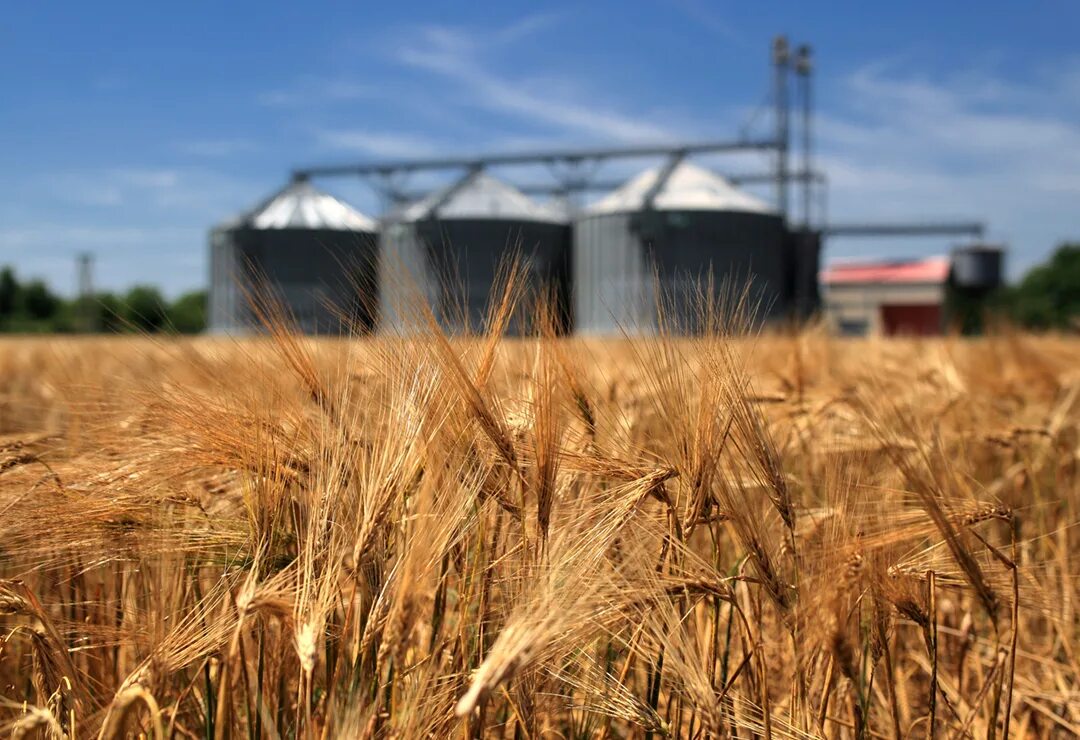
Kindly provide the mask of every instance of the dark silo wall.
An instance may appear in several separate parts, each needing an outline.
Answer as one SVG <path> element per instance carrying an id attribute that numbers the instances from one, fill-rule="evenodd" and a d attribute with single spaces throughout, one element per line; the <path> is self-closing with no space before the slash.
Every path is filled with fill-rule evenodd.
<path id="1" fill-rule="evenodd" d="M 699 330 L 700 292 L 711 284 L 714 293 L 737 297 L 746 288 L 748 302 L 758 320 L 772 320 L 786 315 L 790 308 L 792 257 L 781 218 L 772 215 L 746 212 L 706 211 L 659 211 L 586 216 L 575 225 L 575 305 L 578 330 L 590 334 L 614 334 L 622 330 L 647 333 L 655 329 L 656 287 L 660 288 L 669 326 L 688 333 Z"/>
<path id="2" fill-rule="evenodd" d="M 956 287 L 968 289 L 990 289 L 998 287 L 1002 284 L 1003 251 L 997 248 L 980 246 L 955 249 L 952 255 L 952 277 Z"/>
<path id="3" fill-rule="evenodd" d="M 264 285 L 276 299 L 280 299 L 296 328 L 309 334 L 336 334 L 352 331 L 369 332 L 374 326 L 376 308 L 375 255 L 376 245 L 373 233 L 300 229 L 258 230 L 241 228 L 229 232 L 232 245 L 234 270 L 239 274 L 244 285 L 259 293 Z M 258 329 L 246 297 L 233 292 L 232 311 L 236 319 L 230 329 Z"/>
<path id="4" fill-rule="evenodd" d="M 821 302 L 818 281 L 818 275 L 820 264 L 821 236 L 820 232 L 804 230 L 789 232 L 791 268 L 791 316 L 797 320 L 805 320 L 816 314 L 820 309 Z"/>
<path id="5" fill-rule="evenodd" d="M 429 302 L 441 325 L 450 332 L 479 332 L 483 330 L 499 267 L 511 253 L 520 254 L 526 267 L 528 284 L 533 289 L 548 285 L 553 292 L 564 331 L 570 328 L 570 273 L 569 254 L 570 228 L 565 224 L 487 219 L 444 219 L 390 224 L 384 230 L 381 238 L 383 267 L 380 272 L 382 326 L 389 331 L 401 330 L 404 326 L 399 313 L 409 300 L 395 292 L 410 289 L 394 274 L 400 269 L 406 270 L 408 286 L 416 286 Z M 516 334 L 529 330 L 527 312 L 522 311 L 510 330 Z"/>

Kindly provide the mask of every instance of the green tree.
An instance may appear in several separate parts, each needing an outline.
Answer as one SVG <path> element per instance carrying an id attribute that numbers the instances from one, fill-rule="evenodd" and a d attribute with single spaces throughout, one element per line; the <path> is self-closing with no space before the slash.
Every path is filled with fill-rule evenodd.
<path id="1" fill-rule="evenodd" d="M 1014 320 L 1027 327 L 1039 329 L 1066 328 L 1080 315 L 1080 243 L 1067 243 L 1061 245 L 1047 262 L 1031 269 L 1018 284 L 1009 291 L 1007 301 Z"/>
<path id="2" fill-rule="evenodd" d="M 132 327 L 139 330 L 149 332 L 157 332 L 166 326 L 168 319 L 167 305 L 160 292 L 154 287 L 142 285 L 137 285 L 129 290 L 124 299 L 123 303 L 122 318 Z"/>
<path id="3" fill-rule="evenodd" d="M 105 292 L 95 295 L 95 303 L 97 319 L 97 328 L 104 333 L 121 333 L 127 328 L 124 322 L 124 306 L 122 300 L 112 293 Z"/>
<path id="4" fill-rule="evenodd" d="M 21 308 L 28 318 L 39 320 L 44 320 L 54 318 L 61 307 L 61 299 L 52 293 L 43 281 L 36 280 L 28 283 L 21 288 Z"/>
<path id="5" fill-rule="evenodd" d="M 192 334 L 200 332 L 206 328 L 206 317 L 207 295 L 206 291 L 193 291 L 180 296 L 169 308 L 169 316 L 171 324 L 177 332 L 185 334 Z"/>
<path id="6" fill-rule="evenodd" d="M 4 267 L 0 274 L 0 320 L 10 317 L 14 314 L 19 302 L 19 285 L 17 281 L 13 270 L 9 267 Z"/>

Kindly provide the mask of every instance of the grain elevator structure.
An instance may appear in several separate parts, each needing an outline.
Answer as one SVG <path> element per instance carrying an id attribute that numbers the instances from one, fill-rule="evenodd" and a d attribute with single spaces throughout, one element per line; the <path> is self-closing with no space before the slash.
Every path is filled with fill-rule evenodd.
<path id="1" fill-rule="evenodd" d="M 647 333 L 655 329 L 659 307 L 676 330 L 688 332 L 700 331 L 699 320 L 709 293 L 734 302 L 745 289 L 748 303 L 758 318 L 783 317 L 792 307 L 793 263 L 783 219 L 765 202 L 742 191 L 717 174 L 690 162 L 679 161 L 646 170 L 586 209 L 574 225 L 574 312 L 577 332 L 588 334 Z"/>
<path id="2" fill-rule="evenodd" d="M 539 203 L 502 181 L 476 169 L 455 182 L 391 213 L 382 223 L 379 260 L 380 330 L 390 333 L 407 332 L 410 322 L 418 319 L 415 300 L 425 300 L 441 326 L 454 334 L 482 331 L 498 270 L 511 255 L 518 255 L 526 273 L 525 279 L 534 289 L 545 285 L 552 294 L 564 327 L 568 326 L 570 229 L 564 212 Z M 529 328 L 520 322 L 513 328 L 518 331 Z"/>
<path id="3" fill-rule="evenodd" d="M 304 334 L 331 334 L 371 331 L 375 317 L 376 222 L 301 178 L 291 183 L 254 208 L 214 228 L 210 234 L 210 288 L 208 300 L 208 329 L 213 333 L 247 333 L 261 330 L 261 322 L 251 301 L 280 305 L 282 316 Z"/>

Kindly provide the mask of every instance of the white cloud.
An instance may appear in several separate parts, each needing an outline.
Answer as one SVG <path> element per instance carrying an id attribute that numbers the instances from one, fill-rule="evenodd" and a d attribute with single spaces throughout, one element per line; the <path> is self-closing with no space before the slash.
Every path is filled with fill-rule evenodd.
<path id="1" fill-rule="evenodd" d="M 155 190 L 171 190 L 177 188 L 181 181 L 181 174 L 175 169 L 123 168 L 111 171 L 105 175 L 106 179 L 112 179 L 121 183 L 139 188 Z"/>
<path id="2" fill-rule="evenodd" d="M 0 229 L 0 253 L 13 259 L 22 277 L 43 279 L 61 293 L 70 294 L 76 283 L 75 256 L 87 251 L 95 255 L 94 282 L 102 290 L 124 290 L 136 283 L 156 284 L 170 297 L 205 284 L 206 231 L 199 226 L 117 226 L 82 224 L 41 223 L 30 226 Z"/>
<path id="3" fill-rule="evenodd" d="M 112 207 L 124 205 L 124 194 L 123 189 L 112 183 L 106 183 L 95 181 L 76 173 L 57 173 L 47 177 L 39 178 L 40 184 L 69 204 L 96 207 Z"/>
<path id="4" fill-rule="evenodd" d="M 362 129 L 320 129 L 315 132 L 316 142 L 323 147 L 329 149 L 362 153 L 382 157 L 417 157 L 428 156 L 436 152 L 437 148 L 433 142 L 425 137 L 395 132 L 374 131 Z"/>
<path id="5" fill-rule="evenodd" d="M 502 45 L 508 45 L 554 27 L 568 18 L 568 14 L 564 12 L 538 12 L 526 16 L 511 24 L 496 31 L 490 38 Z"/>
<path id="6" fill-rule="evenodd" d="M 257 151 L 258 147 L 253 140 L 242 138 L 226 138 L 222 139 L 199 139 L 176 142 L 173 147 L 182 153 L 195 156 L 212 158 L 221 157 L 226 157 L 241 153 Z"/>
<path id="7" fill-rule="evenodd" d="M 142 227 L 65 225 L 61 224 L 43 224 L 30 227 L 0 229 L 0 243 L 15 250 L 31 250 L 50 245 L 65 244 L 70 245 L 73 252 L 81 248 L 128 246 L 142 246 L 151 247 L 157 242 L 172 240 L 190 235 L 192 227 Z"/>
<path id="8" fill-rule="evenodd" d="M 91 81 L 91 85 L 94 90 L 104 92 L 111 92 L 121 90 L 128 86 L 129 80 L 126 76 L 119 74 L 104 74 L 94 77 Z"/>
<path id="9" fill-rule="evenodd" d="M 671 0 L 671 5 L 677 10 L 681 12 L 696 24 L 712 34 L 740 47 L 745 49 L 753 47 L 745 37 L 736 30 L 734 26 L 718 13 L 711 3 L 698 0 Z"/>
<path id="10" fill-rule="evenodd" d="M 520 79 L 495 72 L 496 65 L 484 59 L 491 46 L 500 47 L 499 34 L 473 33 L 463 29 L 440 26 L 424 26 L 400 38 L 392 55 L 393 60 L 410 68 L 427 72 L 454 83 L 460 89 L 451 93 L 459 101 L 462 90 L 467 96 L 466 101 L 484 110 L 512 116 L 534 125 L 538 123 L 592 137 L 599 137 L 609 141 L 632 142 L 670 140 L 675 138 L 669 128 L 646 120 L 641 116 L 608 109 L 586 95 L 570 96 L 567 91 L 577 87 L 571 80 L 549 79 Z M 526 31 L 533 32 L 548 27 L 551 23 L 523 22 L 516 25 L 510 35 L 516 38 Z M 492 36 L 497 40 L 490 46 L 486 39 Z"/>
<path id="11" fill-rule="evenodd" d="M 301 78 L 292 86 L 262 92 L 256 95 L 256 102 L 263 106 L 284 108 L 305 107 L 321 104 L 370 99 L 381 95 L 378 87 L 340 78 L 323 79 L 307 76 Z"/>
<path id="12" fill-rule="evenodd" d="M 830 210 L 834 220 L 879 219 L 908 220 L 952 218 L 986 220 L 991 237 L 1010 241 L 1012 274 L 1016 275 L 1053 249 L 1057 241 L 1080 232 L 1075 205 L 1080 195 L 1080 122 L 1067 109 L 1075 103 L 1067 94 L 1080 75 L 1037 76 L 1025 86 L 975 69 L 942 80 L 899 74 L 887 65 L 872 65 L 843 78 L 832 96 L 845 102 L 818 117 L 819 151 L 818 163 L 830 179 Z M 894 241 L 855 243 L 839 241 L 829 247 L 832 253 L 941 250 L 947 243 Z"/>
<path id="13" fill-rule="evenodd" d="M 74 284 L 74 255 L 89 251 L 96 256 L 95 279 L 105 289 L 122 289 L 136 282 L 159 284 L 169 295 L 204 284 L 207 231 L 213 224 L 264 196 L 272 184 L 239 180 L 227 174 L 208 169 L 131 167 L 44 173 L 21 183 L 19 197 L 33 207 L 5 208 L 0 229 L 0 255 L 17 265 L 21 275 L 44 278 L 62 291 Z"/>
<path id="14" fill-rule="evenodd" d="M 260 187 L 214 170 L 198 168 L 171 168 L 131 167 L 89 171 L 57 173 L 40 177 L 39 182 L 56 198 L 81 205 L 120 206 L 135 209 L 142 214 L 155 214 L 162 218 L 185 217 L 197 218 L 220 217 L 240 204 L 256 197 L 267 188 L 265 183 Z"/>

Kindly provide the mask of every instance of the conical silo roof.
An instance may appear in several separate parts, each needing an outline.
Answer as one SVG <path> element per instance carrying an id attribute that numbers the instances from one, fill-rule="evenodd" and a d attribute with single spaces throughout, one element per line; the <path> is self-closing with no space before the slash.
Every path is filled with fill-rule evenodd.
<path id="1" fill-rule="evenodd" d="M 455 183 L 435 191 L 427 196 L 404 207 L 393 216 L 391 220 L 406 221 L 417 221 L 429 218 L 444 220 L 497 220 L 566 223 L 567 219 L 560 209 L 536 202 L 514 187 L 483 172 L 477 172 Z"/>
<path id="2" fill-rule="evenodd" d="M 671 172 L 653 198 L 652 209 L 663 211 L 735 211 L 772 214 L 773 210 L 768 203 L 737 188 L 721 176 L 707 169 L 688 162 L 681 162 Z M 638 211 L 645 207 L 648 196 L 666 168 L 661 165 L 644 171 L 586 209 L 587 215 Z"/>
<path id="3" fill-rule="evenodd" d="M 220 228 L 234 228 L 241 227 L 260 230 L 305 229 L 313 230 L 358 231 L 374 232 L 378 227 L 375 221 L 337 198 L 317 189 L 308 181 L 294 181 L 251 210 L 224 224 Z"/>

